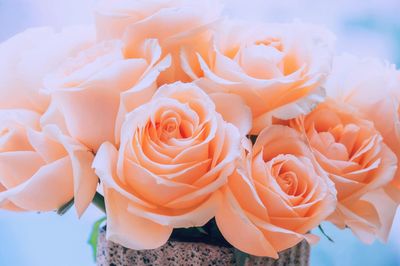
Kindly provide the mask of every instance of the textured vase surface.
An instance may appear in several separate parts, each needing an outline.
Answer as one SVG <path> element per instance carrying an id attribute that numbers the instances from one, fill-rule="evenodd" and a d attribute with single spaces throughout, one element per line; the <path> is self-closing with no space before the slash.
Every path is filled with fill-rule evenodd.
<path id="1" fill-rule="evenodd" d="M 110 241 L 106 240 L 106 228 L 101 228 L 99 234 L 97 252 L 97 265 L 102 266 L 117 266 L 150 265 L 159 266 L 169 265 L 173 266 L 190 265 L 196 266 L 211 265 L 225 266 L 232 265 L 236 265 L 236 257 L 233 248 L 226 247 L 207 244 L 205 243 L 191 242 L 169 241 L 161 247 L 153 250 L 143 250 L 139 251 L 126 248 Z M 309 266 L 310 247 L 308 243 L 304 241 L 294 247 L 279 253 L 279 259 L 275 260 L 271 258 L 250 256 L 246 260 L 245 265 L 249 265 L 300 266 Z"/>

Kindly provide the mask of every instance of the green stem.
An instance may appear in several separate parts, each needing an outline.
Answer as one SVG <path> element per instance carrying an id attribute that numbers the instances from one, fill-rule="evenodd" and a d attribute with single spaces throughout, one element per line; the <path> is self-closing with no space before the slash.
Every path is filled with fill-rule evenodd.
<path id="1" fill-rule="evenodd" d="M 330 242 L 334 243 L 334 240 L 329 236 L 328 236 L 320 224 L 318 227 L 321 232 Z"/>
<path id="2" fill-rule="evenodd" d="M 103 212 L 106 213 L 105 203 L 104 198 L 101 194 L 96 191 L 96 193 L 92 201 L 93 204 L 99 209 Z"/>
<path id="3" fill-rule="evenodd" d="M 62 206 L 56 211 L 58 215 L 63 215 L 73 206 L 74 202 L 74 198 L 72 199 L 68 202 Z"/>

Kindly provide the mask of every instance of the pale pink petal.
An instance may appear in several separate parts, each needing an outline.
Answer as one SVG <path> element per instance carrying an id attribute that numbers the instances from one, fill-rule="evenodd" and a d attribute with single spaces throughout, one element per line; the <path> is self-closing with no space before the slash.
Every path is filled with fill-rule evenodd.
<path id="1" fill-rule="evenodd" d="M 116 168 L 118 156 L 118 152 L 114 146 L 110 143 L 107 142 L 102 145 L 97 153 L 92 165 L 96 173 L 105 186 L 116 191 L 124 197 L 133 202 L 142 205 L 147 208 L 155 208 L 155 206 L 151 204 L 146 202 L 125 190 L 124 188 L 120 186 L 120 182 L 118 182 L 118 179 L 122 179 L 122 177 L 118 177 Z"/>
<path id="2" fill-rule="evenodd" d="M 266 256 L 274 258 L 278 258 L 277 250 L 267 241 L 262 231 L 253 224 L 241 208 L 231 192 L 227 188 L 224 193 L 223 203 L 222 203 L 215 216 L 218 227 L 226 240 L 241 251 L 257 256 Z"/>
<path id="3" fill-rule="evenodd" d="M 53 126 L 46 126 L 43 130 L 47 135 L 62 144 L 67 154 L 65 155 L 70 158 L 74 185 L 74 203 L 79 217 L 82 215 L 92 201 L 95 194 L 98 183 L 98 178 L 92 168 L 94 157 L 93 153 L 86 147 L 70 137 L 63 135 L 59 129 Z"/>
<path id="4" fill-rule="evenodd" d="M 164 215 L 146 211 L 142 209 L 138 208 L 134 205 L 129 205 L 127 210 L 131 213 L 140 217 L 146 218 L 164 226 L 172 226 L 175 228 L 180 228 L 197 227 L 205 225 L 209 220 L 215 216 L 216 210 L 220 202 L 220 193 L 214 193 L 206 201 L 190 210 L 185 210 L 184 214 L 170 214 Z"/>
<path id="5" fill-rule="evenodd" d="M 71 161 L 68 156 L 42 167 L 31 177 L 17 186 L 0 193 L 0 203 L 4 198 L 12 202 L 16 205 L 27 210 L 36 211 L 51 211 L 57 209 L 69 201 L 73 198 L 73 180 L 72 176 Z"/>
<path id="6" fill-rule="evenodd" d="M 236 126 L 239 130 L 242 135 L 247 135 L 252 127 L 252 115 L 251 110 L 243 101 L 239 96 L 233 94 L 223 93 L 214 93 L 210 95 L 216 106 L 216 111 L 221 114 L 224 120 Z"/>
<path id="7" fill-rule="evenodd" d="M 172 232 L 173 228 L 169 226 L 164 226 L 133 214 L 128 211 L 129 201 L 116 191 L 106 186 L 104 187 L 105 195 L 105 199 L 107 214 L 107 239 L 120 244 L 128 248 L 137 250 L 150 249 L 155 249 L 165 244 L 168 240 Z"/>

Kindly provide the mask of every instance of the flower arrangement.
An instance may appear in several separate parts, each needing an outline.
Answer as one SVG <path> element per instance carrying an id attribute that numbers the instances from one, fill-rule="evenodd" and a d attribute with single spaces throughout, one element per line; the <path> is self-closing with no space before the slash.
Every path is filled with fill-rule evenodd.
<path id="1" fill-rule="evenodd" d="M 304 240 L 314 244 L 319 239 L 310 231 L 326 220 L 341 228 L 348 228 L 363 242 L 386 241 L 400 200 L 400 171 L 398 167 L 400 151 L 400 73 L 394 66 L 376 59 L 364 59 L 349 55 L 335 55 L 333 34 L 321 27 L 304 23 L 270 24 L 224 19 L 221 14 L 223 7 L 218 0 L 162 0 L 103 0 L 96 5 L 94 25 L 68 28 L 58 31 L 47 28 L 29 29 L 0 44 L 0 208 L 11 211 L 57 211 L 62 214 L 73 205 L 80 217 L 92 202 L 105 209 L 107 217 L 107 239 L 136 250 L 159 248 L 172 237 L 198 238 L 213 235 L 247 254 L 278 258 L 278 252 L 292 247 Z"/>

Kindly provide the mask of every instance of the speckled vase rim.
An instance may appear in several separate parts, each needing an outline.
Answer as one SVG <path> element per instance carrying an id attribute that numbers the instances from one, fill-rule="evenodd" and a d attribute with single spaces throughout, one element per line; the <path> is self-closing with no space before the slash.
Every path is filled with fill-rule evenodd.
<path id="1" fill-rule="evenodd" d="M 161 247 L 153 250 L 132 250 L 107 240 L 106 237 L 106 227 L 101 227 L 99 234 L 97 252 L 97 266 L 131 266 L 135 265 L 142 266 L 152 265 L 157 266 L 171 265 L 172 266 L 191 265 L 195 266 L 212 265 L 225 266 L 236 265 L 236 259 L 233 248 L 198 242 L 184 242 L 171 240 Z M 305 240 L 294 247 L 286 250 L 279 253 L 279 259 L 275 259 L 264 257 L 249 256 L 246 260 L 245 265 L 288 266 L 309 266 L 310 246 Z"/>

